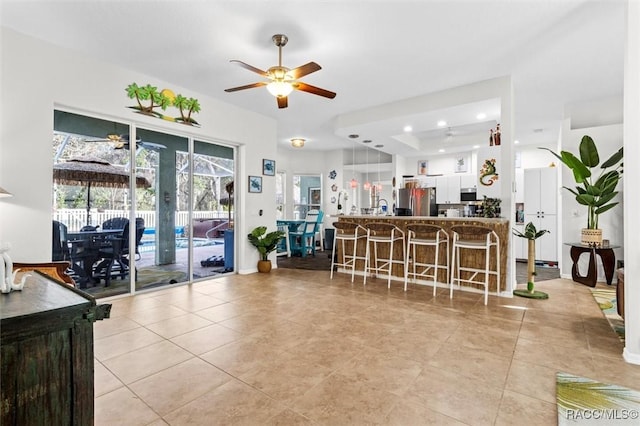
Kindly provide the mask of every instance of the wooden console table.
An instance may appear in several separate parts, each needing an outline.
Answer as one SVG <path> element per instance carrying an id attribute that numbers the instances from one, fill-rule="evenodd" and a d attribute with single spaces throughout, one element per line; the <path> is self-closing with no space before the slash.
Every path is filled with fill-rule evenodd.
<path id="1" fill-rule="evenodd" d="M 600 256 L 603 266 L 607 284 L 611 286 L 613 277 L 615 265 L 615 252 L 612 250 L 621 246 L 597 247 L 586 246 L 580 243 L 564 243 L 571 246 L 570 255 L 573 262 L 572 271 L 572 279 L 576 282 L 592 287 L 596 287 L 597 278 L 596 255 Z M 578 260 L 582 253 L 590 253 L 587 275 L 585 276 L 580 275 L 578 269 Z"/>
<path id="2" fill-rule="evenodd" d="M 93 425 L 94 401 L 93 321 L 108 318 L 111 304 L 97 305 L 93 297 L 65 283 L 56 280 L 38 271 L 32 271 L 22 290 L 0 295 L 0 323 L 1 355 L 0 425 L 34 425 L 39 424 L 62 425 Z"/>

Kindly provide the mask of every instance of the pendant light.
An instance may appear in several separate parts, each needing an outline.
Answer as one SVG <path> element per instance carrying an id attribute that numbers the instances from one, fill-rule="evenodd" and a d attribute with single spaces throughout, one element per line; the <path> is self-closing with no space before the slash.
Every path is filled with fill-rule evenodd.
<path id="1" fill-rule="evenodd" d="M 366 177 L 365 182 L 363 185 L 363 189 L 368 191 L 371 187 L 371 185 L 369 181 L 368 166 L 368 145 L 366 148 Z"/>
<path id="2" fill-rule="evenodd" d="M 350 182 L 350 187 L 353 189 L 357 188 L 359 184 L 356 178 L 355 177 L 355 140 L 353 137 L 352 146 L 352 178 Z"/>
<path id="3" fill-rule="evenodd" d="M 378 161 L 377 165 L 378 169 L 378 180 L 376 185 L 378 193 L 381 192 L 382 188 L 382 186 L 380 176 L 380 152 L 378 149 Z"/>

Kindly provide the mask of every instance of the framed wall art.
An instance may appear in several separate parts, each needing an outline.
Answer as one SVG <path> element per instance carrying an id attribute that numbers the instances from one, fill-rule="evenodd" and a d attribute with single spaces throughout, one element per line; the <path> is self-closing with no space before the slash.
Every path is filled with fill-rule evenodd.
<path id="1" fill-rule="evenodd" d="M 428 161 L 426 160 L 419 160 L 418 163 L 418 170 L 417 174 L 420 175 L 427 175 L 428 173 Z"/>
<path id="2" fill-rule="evenodd" d="M 275 160 L 263 159 L 263 175 L 271 176 L 275 176 L 276 168 Z"/>
<path id="3" fill-rule="evenodd" d="M 309 188 L 309 204 L 314 205 L 320 205 L 321 203 L 321 189 L 319 188 Z"/>
<path id="4" fill-rule="evenodd" d="M 262 177 L 260 176 L 249 176 L 248 179 L 248 192 L 251 193 L 261 193 L 262 191 Z"/>

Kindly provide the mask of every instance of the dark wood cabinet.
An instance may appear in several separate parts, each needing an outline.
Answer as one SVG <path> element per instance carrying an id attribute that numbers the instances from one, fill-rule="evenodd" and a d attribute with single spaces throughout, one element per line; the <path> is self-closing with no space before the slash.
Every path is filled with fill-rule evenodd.
<path id="1" fill-rule="evenodd" d="M 92 425 L 94 409 L 94 384 L 93 321 L 109 317 L 110 304 L 98 305 L 92 296 L 38 272 L 31 272 L 23 290 L 0 295 L 0 334 L 1 388 L 0 413 L 1 425 Z"/>

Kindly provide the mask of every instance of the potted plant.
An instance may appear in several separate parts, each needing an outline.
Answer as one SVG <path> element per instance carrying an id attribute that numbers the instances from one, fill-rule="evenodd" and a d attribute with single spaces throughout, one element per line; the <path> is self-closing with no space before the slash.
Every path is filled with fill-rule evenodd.
<path id="1" fill-rule="evenodd" d="M 591 136 L 584 135 L 579 146 L 580 159 L 570 152 L 562 151 L 559 155 L 547 148 L 541 148 L 549 151 L 554 155 L 572 171 L 576 184 L 575 190 L 568 187 L 563 187 L 574 195 L 579 204 L 587 206 L 588 211 L 587 218 L 587 227 L 582 230 L 582 244 L 596 246 L 600 246 L 602 242 L 602 230 L 598 228 L 599 215 L 613 208 L 619 202 L 610 202 L 619 192 L 615 190 L 623 172 L 623 147 L 614 153 L 610 158 L 600 165 L 600 160 L 597 148 Z M 601 170 L 599 174 L 595 176 L 598 165 Z"/>
<path id="2" fill-rule="evenodd" d="M 279 241 L 285 234 L 283 231 L 274 231 L 266 233 L 268 227 L 260 226 L 252 230 L 252 231 L 248 236 L 250 243 L 258 249 L 260 255 L 260 259 L 258 263 L 258 271 L 266 273 L 270 272 L 271 268 L 271 262 L 268 258 L 269 253 L 275 250 Z"/>
<path id="3" fill-rule="evenodd" d="M 525 225 L 525 232 L 523 233 L 516 229 L 512 230 L 514 235 L 528 240 L 528 250 L 527 273 L 527 290 L 519 290 L 517 289 L 513 291 L 514 295 L 531 298 L 540 299 L 547 299 L 549 294 L 537 291 L 534 290 L 534 278 L 536 274 L 535 269 L 535 240 L 550 231 L 546 230 L 541 230 L 539 232 L 531 221 Z"/>

